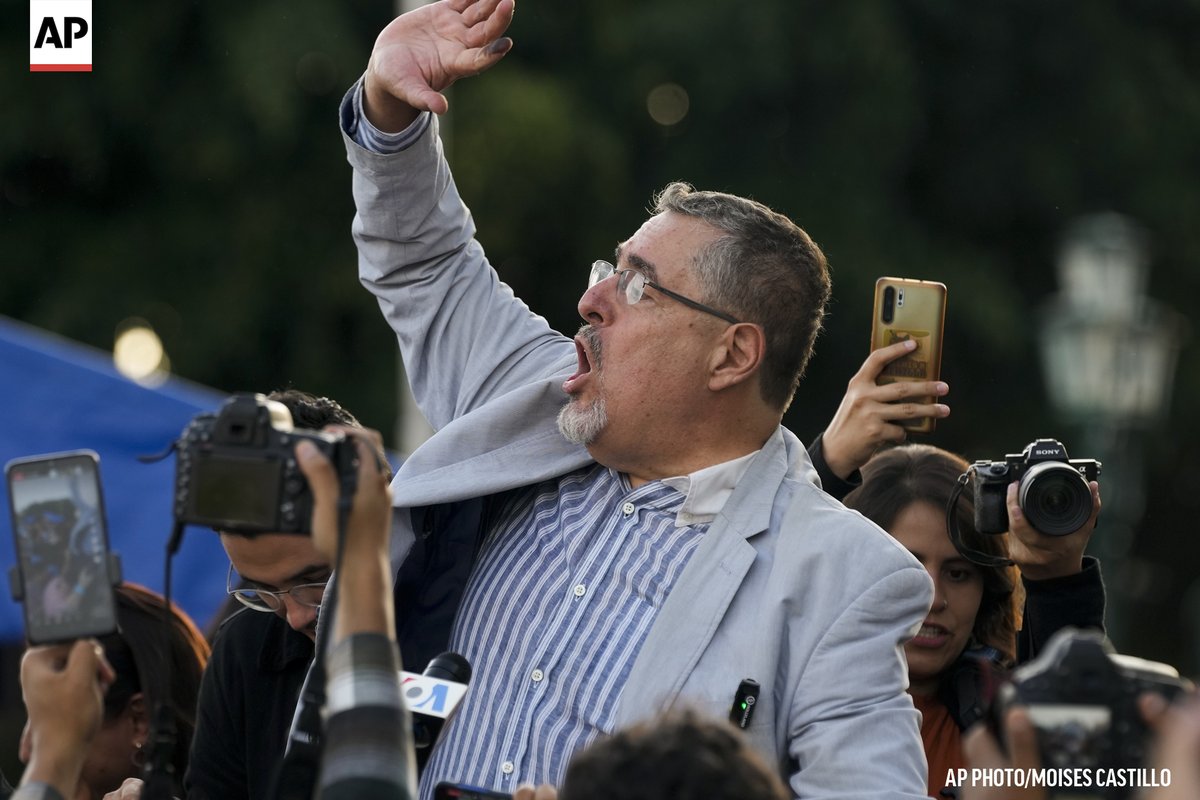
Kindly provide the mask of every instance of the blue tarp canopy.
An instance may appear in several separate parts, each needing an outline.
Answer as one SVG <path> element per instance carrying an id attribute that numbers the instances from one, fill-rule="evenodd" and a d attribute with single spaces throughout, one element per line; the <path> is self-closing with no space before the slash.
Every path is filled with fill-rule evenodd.
<path id="1" fill-rule="evenodd" d="M 226 395 L 173 378 L 157 388 L 146 388 L 117 373 L 110 355 L 0 316 L 0 464 L 15 457 L 86 448 L 98 452 L 112 550 L 120 554 L 125 578 L 162 592 L 165 551 L 172 524 L 171 504 L 175 459 L 171 457 L 151 465 L 139 462 L 137 456 L 163 452 L 198 411 L 218 409 Z M 215 532 L 193 527 L 187 529 L 180 552 L 173 558 L 172 597 L 203 628 L 223 601 L 228 562 Z M 16 562 L 7 491 L 0 492 L 0 562 L 4 573 L 0 595 L 0 641 L 21 640 L 24 628 L 20 605 L 13 601 L 7 587 L 7 569 Z"/>

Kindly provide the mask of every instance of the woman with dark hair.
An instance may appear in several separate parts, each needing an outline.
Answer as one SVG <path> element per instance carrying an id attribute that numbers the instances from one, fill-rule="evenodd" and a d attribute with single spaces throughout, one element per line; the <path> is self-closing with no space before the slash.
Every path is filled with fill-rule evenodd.
<path id="1" fill-rule="evenodd" d="M 955 516 L 966 548 L 1016 563 L 1010 566 L 981 566 L 961 554 L 951 541 L 947 525 L 946 507 L 969 463 L 959 456 L 929 445 L 905 445 L 878 452 L 862 468 L 862 485 L 846 496 L 844 502 L 885 529 L 924 565 L 934 582 L 934 603 L 916 636 L 905 645 L 910 681 L 909 692 L 922 716 L 921 733 L 929 766 L 929 796 L 940 797 L 949 770 L 966 767 L 960 744 L 960 733 L 982 716 L 986 677 L 1032 657 L 1053 632 L 1065 626 L 1103 627 L 1104 593 L 1097 562 L 1082 555 L 1099 511 L 1098 485 L 1092 482 L 1093 513 L 1080 529 L 1066 536 L 1045 536 L 1031 527 L 1022 514 L 1012 485 L 1007 500 L 1011 530 L 1008 536 L 983 535 L 975 531 L 972 493 L 964 492 L 958 499 Z"/>
<path id="2" fill-rule="evenodd" d="M 118 789 L 126 778 L 140 777 L 151 735 L 154 712 L 159 702 L 166 703 L 173 717 L 176 741 L 171 759 L 177 784 L 184 774 L 195 721 L 195 711 L 201 676 L 210 649 L 199 630 L 185 613 L 173 606 L 169 624 L 164 631 L 163 597 L 139 585 L 124 582 L 115 589 L 119 632 L 100 638 L 105 657 L 115 675 L 104 696 L 103 719 L 89 747 L 74 797 L 78 800 L 98 800 L 108 792 Z M 31 745 L 28 728 L 21 742 L 21 759 L 28 761 Z M 174 794 L 183 796 L 179 785 Z"/>

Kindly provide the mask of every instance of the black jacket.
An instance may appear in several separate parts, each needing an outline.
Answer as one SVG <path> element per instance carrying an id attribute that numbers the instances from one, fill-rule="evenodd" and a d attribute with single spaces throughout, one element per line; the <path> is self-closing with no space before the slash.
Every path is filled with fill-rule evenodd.
<path id="1" fill-rule="evenodd" d="M 299 692 L 314 651 L 313 642 L 274 614 L 244 609 L 231 616 L 218 631 L 209 663 L 203 676 L 197 711 L 197 724 L 183 789 L 190 800 L 266 800 L 270 795 L 277 766 L 281 760 Z"/>

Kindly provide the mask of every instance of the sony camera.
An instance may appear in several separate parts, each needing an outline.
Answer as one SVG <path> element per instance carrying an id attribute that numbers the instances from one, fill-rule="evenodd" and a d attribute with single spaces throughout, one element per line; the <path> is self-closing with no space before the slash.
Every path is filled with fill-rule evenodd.
<path id="1" fill-rule="evenodd" d="M 200 413 L 187 425 L 176 444 L 177 455 L 174 515 L 178 523 L 210 526 L 220 531 L 248 535 L 269 532 L 307 534 L 311 531 L 312 494 L 294 456 L 294 445 L 303 439 L 312 442 L 335 466 L 343 494 L 353 494 L 357 473 L 356 448 L 342 436 L 318 431 L 293 429 L 291 414 L 284 405 L 258 394 L 241 394 L 229 398 L 217 413 Z"/>
<path id="2" fill-rule="evenodd" d="M 1010 529 L 1006 501 L 1007 486 L 1014 481 L 1019 481 L 1018 498 L 1021 509 L 1032 526 L 1043 534 L 1058 536 L 1069 534 L 1079 529 L 1091 515 L 1093 503 L 1089 482 L 1098 478 L 1102 465 L 1098 461 L 1086 459 L 1069 459 L 1065 448 L 1058 440 L 1038 439 L 1026 446 L 1020 454 L 1007 454 L 1004 461 L 978 461 L 973 464 L 975 529 L 982 534 L 1000 534 Z"/>
<path id="3" fill-rule="evenodd" d="M 1102 633 L 1066 627 L 1054 634 L 1038 657 L 1016 669 L 1009 682 L 1000 686 L 992 706 L 990 720 L 999 741 L 1004 742 L 1002 719 L 1012 705 L 1024 705 L 1035 728 L 1041 765 L 1045 769 L 1076 770 L 1097 780 L 1091 785 L 1061 786 L 1051 796 L 1057 797 L 1079 795 L 1117 799 L 1132 797 L 1135 789 L 1115 781 L 1098 782 L 1103 775 L 1143 768 L 1150 739 L 1149 730 L 1137 706 L 1138 696 L 1145 692 L 1158 692 L 1168 701 L 1195 688 L 1170 665 L 1117 654 Z"/>

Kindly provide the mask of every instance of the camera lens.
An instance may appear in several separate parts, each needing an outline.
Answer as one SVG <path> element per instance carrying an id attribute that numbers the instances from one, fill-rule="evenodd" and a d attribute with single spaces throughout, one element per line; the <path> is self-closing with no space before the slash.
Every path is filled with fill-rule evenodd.
<path id="1" fill-rule="evenodd" d="M 1092 510 L 1092 495 L 1088 483 L 1077 470 L 1066 464 L 1058 462 L 1047 462 L 1032 466 L 1022 479 L 1019 488 L 1019 503 L 1030 524 L 1041 533 L 1054 536 L 1067 535 L 1079 529 L 1088 520 Z"/>
<path id="2" fill-rule="evenodd" d="M 884 288 L 881 317 L 883 323 L 890 324 L 894 318 L 895 297 L 896 289 L 890 285 Z"/>

